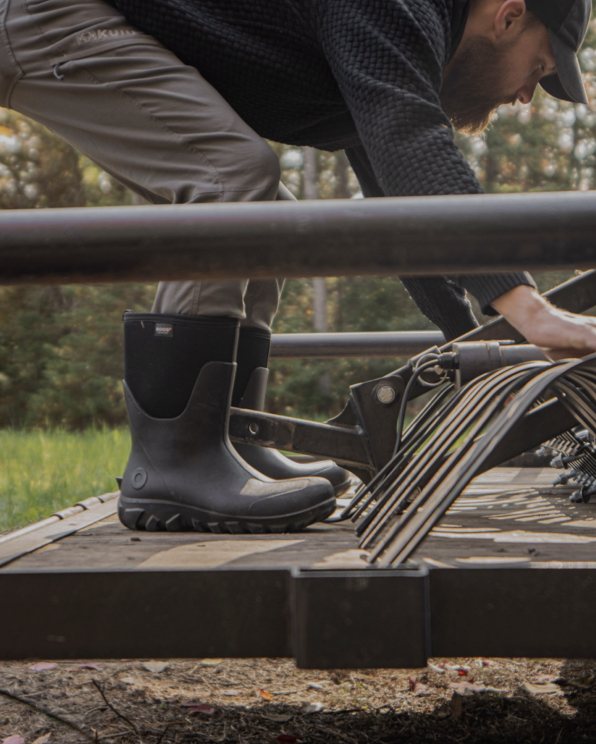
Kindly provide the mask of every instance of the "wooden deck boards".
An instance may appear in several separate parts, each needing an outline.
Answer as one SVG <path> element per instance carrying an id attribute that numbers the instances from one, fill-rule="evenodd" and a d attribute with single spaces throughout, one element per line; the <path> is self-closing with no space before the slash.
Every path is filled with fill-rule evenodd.
<path id="1" fill-rule="evenodd" d="M 131 571 L 160 570 L 210 570 L 221 567 L 264 568 L 365 568 L 366 552 L 360 550 L 350 522 L 333 525 L 318 524 L 301 533 L 284 535 L 217 535 L 194 533 L 158 533 L 132 532 L 120 524 L 115 513 L 117 500 L 112 500 L 49 527 L 0 543 L 0 561 L 6 561 L 0 572 L 36 572 L 68 570 L 89 571 L 97 569 Z M 596 563 L 596 504 L 572 504 L 567 500 L 572 489 L 550 486 L 556 474 L 555 470 L 497 468 L 477 478 L 455 504 L 414 555 L 414 561 L 434 567 L 477 565 L 510 565 L 562 563 Z"/>

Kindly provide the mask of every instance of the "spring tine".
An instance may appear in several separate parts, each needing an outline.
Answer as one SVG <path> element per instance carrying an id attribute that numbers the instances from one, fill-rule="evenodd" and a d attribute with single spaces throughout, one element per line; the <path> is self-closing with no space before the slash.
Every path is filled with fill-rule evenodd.
<path id="1" fill-rule="evenodd" d="M 498 396 L 484 396 L 487 403 L 479 416 L 475 416 L 476 422 L 463 445 L 457 450 L 453 452 L 443 467 L 427 485 L 418 497 L 408 508 L 401 518 L 399 525 L 395 525 L 371 555 L 371 563 L 386 549 L 387 545 L 395 539 L 400 531 L 404 531 L 408 522 L 421 513 L 425 513 L 430 507 L 424 503 L 433 496 L 433 491 L 452 473 L 458 462 L 464 458 L 470 448 L 476 445 L 475 436 L 480 433 L 508 398 L 513 390 L 521 385 L 527 376 L 518 374 L 512 382 L 505 386 L 501 386 Z"/>
<path id="2" fill-rule="evenodd" d="M 533 375 L 528 373 L 523 387 L 508 405 L 504 406 L 504 395 L 486 410 L 486 418 L 488 422 L 490 409 L 503 409 L 491 422 L 485 434 L 472 443 L 457 461 L 450 460 L 448 471 L 433 490 L 430 483 L 427 489 L 426 502 L 413 513 L 409 521 L 397 530 L 393 529 L 371 555 L 371 563 L 382 555 L 381 566 L 396 565 L 406 560 L 473 478 L 496 444 L 506 436 L 531 407 L 538 396 L 543 394 L 548 387 L 558 391 L 558 382 L 569 372 L 582 365 L 588 366 L 596 360 L 590 356 L 587 360 L 576 360 L 571 362 L 557 363 Z M 562 396 L 563 401 L 567 406 L 568 400 Z"/>
<path id="3" fill-rule="evenodd" d="M 523 370 L 516 368 L 505 368 L 491 374 L 489 378 L 471 385 L 456 414 L 428 444 L 425 452 L 419 455 L 409 472 L 403 471 L 402 480 L 409 478 L 409 485 L 404 487 L 393 497 L 401 483 L 395 484 L 388 499 L 384 497 L 359 526 L 357 533 L 362 536 L 361 543 L 363 547 L 370 545 L 385 527 L 387 518 L 398 510 L 415 488 L 426 485 L 444 466 L 444 457 L 450 448 L 466 431 L 481 413 L 483 404 L 492 400 L 491 395 L 497 394 L 504 385 L 508 384 L 511 377 L 518 378 L 529 366 L 523 365 Z M 535 362 L 529 367 L 535 367 Z"/>
<path id="4" fill-rule="evenodd" d="M 410 460 L 393 483 L 393 487 L 387 490 L 371 510 L 363 519 L 356 529 L 357 536 L 363 535 L 372 523 L 382 519 L 386 516 L 388 509 L 392 510 L 395 506 L 391 498 L 398 488 L 404 483 L 411 482 L 415 488 L 418 479 L 425 471 L 427 467 L 432 467 L 438 456 L 435 450 L 440 447 L 444 438 L 448 433 L 445 429 L 443 421 L 434 437 L 430 438 L 425 446 L 415 459 Z M 473 393 L 472 388 L 461 391 L 459 399 L 468 400 Z M 450 408 L 458 409 L 453 399 L 450 403 Z M 406 490 L 402 492 L 405 499 L 409 492 Z M 388 484 L 383 484 L 385 488 Z"/>
<path id="5" fill-rule="evenodd" d="M 411 458 L 416 452 L 419 446 L 428 436 L 428 432 L 432 430 L 442 419 L 441 412 L 437 412 L 425 428 L 421 429 L 417 436 L 412 435 L 411 439 L 406 442 L 402 448 L 391 460 L 380 474 L 384 477 L 376 479 L 375 488 L 366 500 L 364 500 L 352 516 L 352 521 L 357 521 L 370 504 L 374 502 L 378 502 L 382 494 L 395 479 L 400 475 L 410 462 Z M 446 406 L 445 411 L 450 410 L 456 405 L 453 398 Z M 449 386 L 446 391 L 448 393 L 453 386 Z"/>
<path id="6" fill-rule="evenodd" d="M 398 483 L 394 484 L 392 493 L 409 480 L 416 488 L 421 478 L 426 476 L 425 480 L 432 476 L 442 464 L 441 456 L 447 451 L 455 439 L 464 431 L 468 424 L 467 417 L 468 413 L 477 409 L 478 393 L 488 383 L 504 375 L 511 375 L 510 371 L 500 370 L 496 373 L 491 373 L 490 378 L 485 380 L 484 384 L 478 382 L 465 389 L 465 394 L 460 397 L 461 403 L 458 415 L 449 422 L 451 428 L 446 427 L 443 421 L 441 428 L 422 450 L 414 462 L 410 463 L 407 469 L 403 471 Z M 390 494 L 386 495 L 375 506 L 358 527 L 357 534 L 362 535 L 374 518 L 376 523 L 385 518 L 388 512 L 395 510 L 396 506 L 395 500 L 389 501 Z M 400 494 L 400 499 L 405 501 L 411 490 L 403 488 Z"/>
<path id="7" fill-rule="evenodd" d="M 404 455 L 410 447 L 411 442 L 419 430 L 424 431 L 424 425 L 431 426 L 426 420 L 430 418 L 441 405 L 446 397 L 453 391 L 454 385 L 450 383 L 440 391 L 419 414 L 405 431 L 402 441 L 402 448 L 379 472 L 368 484 L 362 486 L 356 493 L 351 501 L 340 514 L 341 519 L 351 518 L 355 522 L 371 502 L 376 500 L 378 493 L 377 485 L 383 482 L 386 477 L 391 477 L 391 473 L 395 468 L 397 463 L 404 459 Z M 371 494 L 368 499 L 363 500 L 367 494 Z M 363 502 L 359 508 L 354 510 L 361 502 Z"/>

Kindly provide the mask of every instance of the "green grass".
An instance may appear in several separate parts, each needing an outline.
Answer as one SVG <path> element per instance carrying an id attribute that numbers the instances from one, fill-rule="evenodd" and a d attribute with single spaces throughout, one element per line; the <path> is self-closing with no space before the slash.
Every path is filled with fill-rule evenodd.
<path id="1" fill-rule="evenodd" d="M 129 434 L 126 429 L 90 429 L 82 432 L 50 431 L 27 431 L 0 430 L 0 533 L 46 517 L 55 511 L 72 505 L 81 500 L 116 490 L 115 476 L 122 474 L 128 456 L 130 444 Z"/>

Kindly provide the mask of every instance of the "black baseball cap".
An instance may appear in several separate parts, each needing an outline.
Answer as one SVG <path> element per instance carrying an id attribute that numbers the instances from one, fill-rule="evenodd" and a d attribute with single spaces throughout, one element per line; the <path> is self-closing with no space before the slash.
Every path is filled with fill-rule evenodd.
<path id="1" fill-rule="evenodd" d="M 571 102 L 587 104 L 588 100 L 583 84 L 577 55 L 586 34 L 591 10 L 591 0 L 526 0 L 526 7 L 537 16 L 548 29 L 558 73 L 541 78 L 540 84 L 549 94 L 557 98 Z"/>

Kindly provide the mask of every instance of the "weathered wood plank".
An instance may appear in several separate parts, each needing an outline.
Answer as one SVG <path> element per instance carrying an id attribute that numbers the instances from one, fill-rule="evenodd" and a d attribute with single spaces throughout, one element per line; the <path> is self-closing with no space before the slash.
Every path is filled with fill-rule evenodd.
<path id="1" fill-rule="evenodd" d="M 24 534 L 14 533 L 12 539 L 5 539 L 0 545 L 0 567 L 5 566 L 20 557 L 63 539 L 79 530 L 115 514 L 117 507 L 116 493 L 110 495 L 110 499 L 104 497 L 104 502 L 99 502 L 89 508 L 84 508 L 71 515 L 50 523 L 44 522 L 40 528 L 28 531 Z M 7 534 L 6 538 L 11 538 L 11 536 Z"/>
<path id="2" fill-rule="evenodd" d="M 196 533 L 158 533 L 132 532 L 121 525 L 116 516 L 116 500 L 90 506 L 86 511 L 4 543 L 0 543 L 0 565 L 3 571 L 96 570 L 145 571 L 166 570 L 194 571 L 221 568 L 361 568 L 366 566 L 366 552 L 359 549 L 351 521 L 341 524 L 318 524 L 301 533 L 285 535 L 216 535 Z M 477 478 L 455 504 L 414 555 L 414 560 L 433 566 L 491 565 L 596 562 L 596 504 L 573 504 L 568 501 L 569 488 L 551 487 L 557 471 L 551 469 L 497 468 Z"/>

